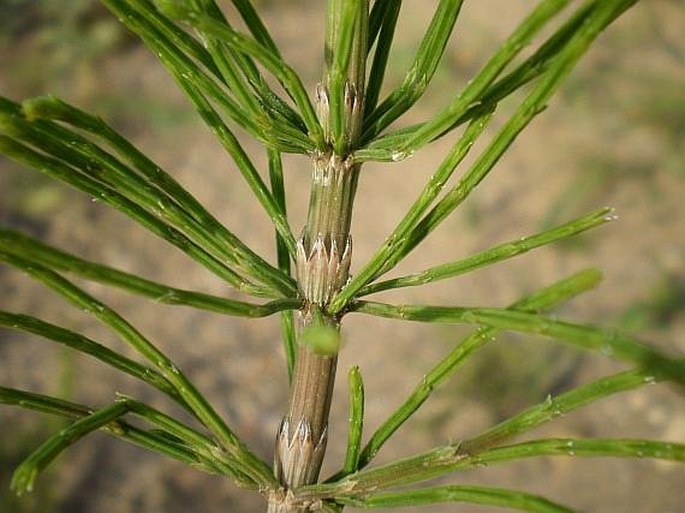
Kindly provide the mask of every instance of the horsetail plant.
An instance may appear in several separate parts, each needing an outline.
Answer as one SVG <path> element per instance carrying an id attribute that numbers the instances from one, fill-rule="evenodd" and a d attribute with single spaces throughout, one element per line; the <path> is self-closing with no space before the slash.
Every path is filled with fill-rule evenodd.
<path id="1" fill-rule="evenodd" d="M 556 438 L 514 442 L 513 438 L 558 416 L 617 393 L 662 380 L 685 386 L 685 360 L 669 357 L 630 336 L 613 330 L 559 320 L 543 313 L 598 284 L 600 276 L 596 270 L 585 270 L 522 298 L 505 308 L 390 304 L 362 299 L 371 294 L 449 279 L 594 228 L 614 219 L 611 209 L 602 209 L 533 235 L 499 245 L 466 258 L 404 276 L 384 278 L 475 190 L 518 136 L 542 110 L 595 38 L 637 0 L 541 0 L 460 92 L 428 121 L 396 129 L 394 123 L 422 97 L 435 73 L 458 20 L 463 0 L 440 0 L 430 4 L 435 11 L 402 83 L 382 98 L 384 79 L 402 0 L 328 0 L 324 71 L 312 97 L 283 56 L 250 0 L 231 0 L 249 34 L 237 29 L 212 0 L 102 0 L 105 5 L 157 55 L 230 156 L 274 226 L 277 242 L 275 264 L 249 247 L 162 168 L 101 119 L 54 97 L 37 97 L 20 103 L 0 98 L 0 151 L 10 158 L 71 186 L 122 212 L 179 249 L 245 296 L 242 301 L 176 288 L 75 256 L 6 227 L 0 230 L 0 261 L 25 272 L 96 318 L 136 351 L 141 360 L 133 360 L 79 333 L 25 314 L 0 312 L 0 326 L 30 333 L 89 355 L 152 386 L 188 412 L 195 421 L 190 425 L 134 398 L 121 395 L 111 404 L 95 407 L 23 390 L 0 387 L 0 402 L 65 417 L 73 423 L 40 445 L 16 470 L 10 485 L 18 495 L 31 490 L 40 471 L 69 446 L 96 429 L 213 474 L 224 476 L 264 497 L 269 512 L 342 511 L 345 507 L 374 508 L 454 502 L 502 506 L 521 511 L 564 512 L 573 510 L 526 492 L 483 486 L 416 484 L 479 466 L 547 455 L 638 457 L 685 461 L 685 444 L 650 440 Z M 276 433 L 273 467 L 258 457 L 167 355 L 113 309 L 68 279 L 67 275 L 108 285 L 161 302 L 242 317 L 280 316 L 286 362 L 291 379 L 289 404 Z M 579 386 L 535 405 L 473 437 L 374 467 L 376 453 L 443 383 L 503 330 L 542 335 L 627 362 L 632 369 Z M 428 372 L 407 399 L 373 433 L 364 434 L 364 385 L 358 367 L 348 370 L 350 408 L 347 450 L 342 468 L 323 481 L 319 477 L 328 439 L 328 421 L 344 317 L 354 313 L 404 320 L 469 325 L 475 328 Z M 449 150 L 414 202 L 372 257 L 351 275 L 353 245 L 350 227 L 358 180 L 365 161 L 398 162 L 448 136 L 453 138 Z M 305 154 L 311 161 L 311 190 L 307 220 L 299 235 L 291 230 L 287 217 L 282 154 Z M 524 90 L 525 97 L 475 156 L 470 155 L 504 98 Z M 236 130 L 257 139 L 268 154 L 268 184 L 239 141 Z M 544 41 L 525 57 L 521 51 L 544 34 Z M 460 163 L 464 168 L 450 185 Z"/>

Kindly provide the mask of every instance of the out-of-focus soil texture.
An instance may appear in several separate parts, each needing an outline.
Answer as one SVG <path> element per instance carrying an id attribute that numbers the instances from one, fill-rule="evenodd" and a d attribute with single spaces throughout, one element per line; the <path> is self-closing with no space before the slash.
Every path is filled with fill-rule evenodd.
<path id="1" fill-rule="evenodd" d="M 685 93 L 685 10 L 680 0 L 644 0 L 601 37 L 547 109 L 519 139 L 473 196 L 396 271 L 401 274 L 462 257 L 607 205 L 615 208 L 619 219 L 571 241 L 535 251 L 485 270 L 437 284 L 381 296 L 389 301 L 461 305 L 504 306 L 527 292 L 593 265 L 605 273 L 601 286 L 555 311 L 559 317 L 619 327 L 674 355 L 685 353 Z M 0 4 L 0 93 L 18 99 L 51 92 L 108 119 L 198 197 L 221 220 L 261 254 L 274 255 L 272 227 L 237 170 L 155 58 L 100 7 L 85 1 L 12 1 Z M 7 491 L 12 468 L 61 425 L 58 419 L 3 406 L 0 410 L 0 512 L 5 513 L 242 513 L 263 511 L 261 500 L 227 482 L 150 454 L 100 433 L 93 435 L 68 450 L 38 479 L 36 491 L 17 501 Z M 274 433 L 287 402 L 287 383 L 277 317 L 251 321 L 158 304 L 95 284 L 78 282 L 126 317 L 173 358 L 261 457 L 270 459 Z M 379 463 L 469 436 L 548 396 L 625 367 L 601 354 L 582 354 L 551 339 L 503 335 L 448 382 L 378 455 Z M 176 286 L 238 298 L 226 285 L 173 248 L 118 213 L 81 194 L 4 159 L 0 161 L 0 217 L 4 223 L 78 255 Z M 587 513 L 680 513 L 685 503 L 685 471 L 679 465 L 650 461 L 559 457 L 535 459 L 453 475 L 444 482 L 493 485 L 539 493 Z M 424 373 L 469 331 L 462 327 L 403 324 L 355 315 L 347 317 L 331 422 L 331 437 L 324 475 L 342 463 L 347 429 L 346 372 L 351 365 L 360 365 L 367 387 L 367 432 L 371 432 L 421 379 Z M 0 332 L 0 384 L 56 395 L 92 405 L 106 405 L 119 393 L 136 396 L 167 409 L 169 405 L 145 387 L 84 356 L 75 355 L 42 339 L 5 330 Z M 567 415 L 526 436 L 639 437 L 678 441 L 685 439 L 685 409 L 682 392 L 661 384 L 623 394 Z M 364 166 L 353 220 L 354 273 L 393 228 L 456 137 L 448 136 L 402 163 Z M 478 0 L 465 3 L 459 25 L 429 92 L 403 122 L 423 121 L 453 98 L 535 1 Z M 325 1 L 259 1 L 266 22 L 288 61 L 301 73 L 310 92 L 320 75 Z M 89 316 L 14 270 L 0 266 L 0 309 L 27 313 L 79 331 L 131 356 L 131 351 Z M 436 1 L 405 1 L 387 87 L 400 83 Z M 285 159 L 290 224 L 297 234 L 303 224 L 308 198 L 309 162 L 304 158 Z M 491 509 L 459 504 L 421 508 L 421 512 L 479 512 Z M 264 151 L 244 137 L 246 146 L 263 173 L 266 166 Z M 506 101 L 496 126 L 514 106 Z"/>

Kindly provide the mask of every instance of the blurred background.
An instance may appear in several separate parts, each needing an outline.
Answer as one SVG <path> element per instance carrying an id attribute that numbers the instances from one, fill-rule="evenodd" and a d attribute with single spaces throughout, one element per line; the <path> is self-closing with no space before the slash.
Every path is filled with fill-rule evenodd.
<path id="1" fill-rule="evenodd" d="M 396 271 L 402 274 L 468 255 L 498 243 L 524 236 L 603 206 L 615 206 L 619 219 L 586 235 L 447 282 L 381 296 L 389 301 L 498 306 L 588 266 L 598 266 L 606 276 L 600 287 L 556 311 L 562 317 L 618 327 L 676 355 L 685 352 L 685 93 L 685 11 L 681 0 L 644 0 L 604 34 L 545 112 L 533 123 L 469 200 Z M 261 254 L 274 255 L 272 228 L 233 165 L 151 53 L 96 2 L 88 0 L 2 0 L 0 8 L 0 94 L 19 100 L 50 93 L 104 117 L 194 193 L 214 214 Z M 35 491 L 19 501 L 7 491 L 12 469 L 61 424 L 61 420 L 4 406 L 0 410 L 0 513 L 194 513 L 262 511 L 261 500 L 227 483 L 96 433 L 68 450 L 39 478 Z M 287 382 L 276 317 L 251 322 L 176 307 L 157 305 L 92 283 L 78 283 L 119 311 L 177 362 L 259 455 L 270 460 L 274 433 L 287 402 Z M 598 355 L 585 355 L 544 338 L 504 335 L 464 367 L 378 455 L 379 463 L 469 436 L 546 397 L 622 368 Z M 176 286 L 234 297 L 232 291 L 183 255 L 116 212 L 75 191 L 0 157 L 0 221 L 75 254 Z M 475 483 L 525 489 L 589 512 L 680 512 L 685 499 L 683 467 L 663 462 L 560 458 L 531 460 L 451 476 L 450 483 Z M 372 431 L 400 402 L 430 367 L 469 331 L 460 327 L 413 325 L 353 316 L 346 319 L 325 474 L 335 470 L 344 457 L 347 408 L 345 377 L 349 366 L 360 365 L 367 387 L 367 430 Z M 0 384 L 51 394 L 96 406 L 112 402 L 116 391 L 139 397 L 166 409 L 170 406 L 144 387 L 95 362 L 34 337 L 0 330 Z M 662 384 L 621 395 L 569 415 L 532 433 L 540 436 L 639 437 L 681 441 L 685 438 L 685 410 L 682 393 Z M 426 119 L 458 92 L 536 1 L 466 1 L 454 38 L 425 98 L 402 121 L 406 124 Z M 423 150 L 406 162 L 364 167 L 355 209 L 353 273 L 392 229 L 454 140 L 453 135 Z M 286 58 L 302 75 L 311 92 L 320 75 L 325 1 L 262 0 L 257 4 Z M 89 317 L 14 270 L 0 266 L 0 309 L 27 313 L 82 332 L 129 355 L 130 351 Z M 387 83 L 388 88 L 401 82 L 436 2 L 409 0 L 404 4 Z M 290 221 L 296 233 L 304 222 L 308 196 L 309 162 L 294 156 L 285 161 Z M 243 140 L 262 171 L 266 157 L 256 144 Z M 486 508 L 452 505 L 420 510 L 479 512 Z M 515 103 L 503 103 L 499 121 L 512 111 Z"/>

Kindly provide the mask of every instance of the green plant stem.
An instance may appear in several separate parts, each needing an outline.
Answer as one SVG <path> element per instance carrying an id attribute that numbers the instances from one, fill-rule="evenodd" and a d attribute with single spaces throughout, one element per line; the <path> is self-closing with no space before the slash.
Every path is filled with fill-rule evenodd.
<path id="1" fill-rule="evenodd" d="M 297 346 L 293 313 L 289 311 L 285 311 L 281 313 L 281 330 L 285 352 L 288 377 L 291 381 L 295 363 L 297 351 Z M 280 154 L 274 150 L 269 150 L 268 154 L 269 158 L 269 173 L 272 192 L 282 210 L 286 215 L 286 204 L 282 162 Z M 288 276 L 291 276 L 291 268 L 287 245 L 281 236 L 276 231 L 276 246 L 278 265 L 280 270 Z"/>
<path id="2" fill-rule="evenodd" d="M 154 369 L 143 365 L 115 352 L 85 336 L 58 326 L 27 315 L 0 311 L 0 326 L 33 334 L 61 344 L 74 350 L 93 357 L 110 366 L 142 381 L 159 390 L 183 406 L 185 405 L 182 399 L 170 382 Z"/>
<path id="3" fill-rule="evenodd" d="M 62 251 L 15 231 L 0 228 L 0 253 L 6 253 L 57 271 L 66 271 L 84 279 L 114 286 L 135 294 L 147 297 L 161 304 L 182 305 L 228 315 L 255 318 L 268 316 L 286 310 L 296 310 L 302 305 L 299 299 L 281 299 L 262 304 L 256 304 L 233 300 L 209 294 L 181 289 L 162 284 L 100 264 L 91 262 Z"/>
<path id="4" fill-rule="evenodd" d="M 604 208 L 569 222 L 530 236 L 520 238 L 494 247 L 458 261 L 440 265 L 413 274 L 371 284 L 361 289 L 358 293 L 358 297 L 386 290 L 405 287 L 418 286 L 453 277 L 470 272 L 525 253 L 533 249 L 565 239 L 606 223 L 615 219 L 612 209 Z"/>
<path id="5" fill-rule="evenodd" d="M 335 483 L 302 487 L 296 494 L 300 500 L 313 500 L 334 497 L 338 500 L 343 497 L 363 497 L 374 493 L 378 490 L 413 484 L 447 474 L 474 468 L 538 456 L 595 457 L 651 458 L 678 462 L 685 461 L 685 445 L 676 443 L 634 439 L 583 439 L 555 438 L 538 440 L 494 448 L 475 455 L 464 452 L 458 444 L 441 447 L 385 465 L 360 471 Z"/>
<path id="6" fill-rule="evenodd" d="M 129 323 L 116 312 L 54 272 L 34 263 L 30 263 L 5 254 L 5 260 L 25 271 L 51 288 L 79 308 L 92 314 L 106 326 L 113 330 L 120 338 L 147 359 L 174 388 L 177 394 L 205 427 L 216 436 L 226 451 L 236 469 L 250 480 L 246 485 L 264 487 L 275 484 L 269 468 L 249 450 L 212 407 L 207 400 L 169 358 Z"/>
<path id="7" fill-rule="evenodd" d="M 355 471 L 359 468 L 361 444 L 361 440 L 363 431 L 364 411 L 364 386 L 359 368 L 355 366 L 351 368 L 348 374 L 349 403 L 349 423 L 347 447 L 345 461 L 343 467 L 343 473 L 349 474 Z"/>
<path id="8" fill-rule="evenodd" d="M 657 376 L 661 376 L 685 386 L 685 363 L 667 357 L 655 350 L 644 345 L 635 339 L 618 331 L 560 321 L 553 318 L 535 314 L 494 308 L 449 307 L 420 305 L 408 305 L 394 306 L 381 303 L 359 301 L 352 306 L 351 310 L 388 318 L 428 322 L 480 324 L 504 330 L 511 330 L 557 338 L 581 349 L 597 351 L 608 356 L 634 363 Z"/>
<path id="9" fill-rule="evenodd" d="M 341 503 L 355 507 L 367 509 L 384 508 L 395 508 L 411 506 L 419 506 L 438 503 L 451 502 L 499 506 L 526 512 L 541 513 L 573 513 L 573 510 L 550 501 L 542 497 L 522 492 L 490 487 L 458 485 L 448 485 L 436 487 L 424 488 L 417 490 L 370 494 L 363 498 L 342 498 Z"/>
<path id="10" fill-rule="evenodd" d="M 322 329 L 338 337 L 339 321 L 325 310 L 330 299 L 347 280 L 351 254 L 350 221 L 360 166 L 352 164 L 348 158 L 360 135 L 363 106 L 368 17 L 368 0 L 349 2 L 330 0 L 328 9 L 326 43 L 327 47 L 326 68 L 319 92 L 319 109 L 328 149 L 314 155 L 311 191 L 307 221 L 298 245 L 297 260 L 297 281 L 304 303 L 299 315 L 301 341 L 310 329 Z M 337 346 L 330 351 L 319 352 L 315 346 L 300 344 L 292 380 L 288 410 L 280 426 L 275 449 L 276 474 L 285 490 L 293 490 L 303 485 L 316 482 L 325 453 L 328 433 L 328 420 L 337 363 Z M 310 512 L 312 505 L 287 502 L 287 496 L 271 498 L 268 508 L 270 513 Z"/>
<path id="11" fill-rule="evenodd" d="M 40 97 L 23 102 L 22 109 L 29 121 L 39 119 L 54 119 L 66 122 L 99 138 L 111 146 L 121 157 L 130 163 L 131 169 L 116 160 L 102 149 L 72 132 L 67 132 L 53 124 L 41 123 L 43 132 L 53 133 L 58 140 L 70 141 L 70 145 L 88 160 L 102 161 L 104 168 L 115 167 L 105 176 L 112 185 L 121 183 L 139 194 L 152 186 L 152 197 L 148 202 L 153 210 L 167 218 L 175 211 L 174 217 L 181 228 L 194 226 L 207 247 L 216 247 L 221 257 L 237 263 L 248 276 L 258 273 L 270 283 L 280 283 L 279 287 L 292 291 L 292 283 L 284 285 L 284 278 L 225 227 L 212 215 L 187 191 L 167 173 L 123 137 L 100 119 L 84 112 L 54 97 Z M 129 197 L 134 197 L 133 193 L 129 193 Z"/>
<path id="12" fill-rule="evenodd" d="M 372 258 L 342 290 L 332 301 L 328 311 L 335 313 L 340 312 L 351 299 L 356 296 L 359 290 L 374 278 L 396 252 L 397 247 L 404 241 L 407 235 L 442 190 L 458 164 L 466 157 L 474 142 L 484 130 L 491 118 L 491 114 L 487 114 L 473 121 L 467 129 L 461 139 L 455 144 L 413 204 L 410 209 Z"/>
<path id="13" fill-rule="evenodd" d="M 362 141 L 367 144 L 385 128 L 413 105 L 424 93 L 436 70 L 448 41 L 464 0 L 441 0 L 435 11 L 434 15 L 417 52 L 414 62 L 406 74 L 404 82 L 396 89 L 376 108 L 365 119 Z M 377 94 L 374 86 L 371 90 L 373 94 Z"/>
<path id="14" fill-rule="evenodd" d="M 257 198 L 288 245 L 289 254 L 294 258 L 295 248 L 295 241 L 284 214 L 279 209 L 275 200 L 239 141 L 217 113 L 202 91 L 208 87 L 199 87 L 196 80 L 190 80 L 197 76 L 196 67 L 184 62 L 183 56 L 173 52 L 174 48 L 159 31 L 148 23 L 144 17 L 127 7 L 121 5 L 121 0 L 103 0 L 110 9 L 119 15 L 127 26 L 136 33 L 157 53 L 181 88 L 192 102 L 200 115 L 233 159 L 239 170 Z M 221 103 L 227 96 L 220 91 L 215 91 L 210 87 L 213 99 Z"/>
<path id="15" fill-rule="evenodd" d="M 362 468 L 368 465 L 385 443 L 425 402 L 436 388 L 450 378 L 465 361 L 475 352 L 494 340 L 500 329 L 481 327 L 463 340 L 444 358 L 428 372 L 410 395 L 374 432 L 361 453 L 358 468 Z M 542 289 L 512 304 L 508 309 L 513 310 L 533 312 L 550 309 L 596 286 L 601 278 L 601 274 L 592 268 L 581 272 Z"/>

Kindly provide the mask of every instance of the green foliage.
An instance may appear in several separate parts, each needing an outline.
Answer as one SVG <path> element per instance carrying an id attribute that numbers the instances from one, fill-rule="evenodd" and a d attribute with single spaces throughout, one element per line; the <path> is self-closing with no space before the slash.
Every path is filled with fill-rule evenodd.
<path id="1" fill-rule="evenodd" d="M 66 276 L 107 285 L 160 302 L 242 317 L 280 315 L 288 371 L 292 374 L 298 351 L 293 311 L 315 319 L 298 335 L 301 347 L 333 358 L 342 348 L 338 326 L 351 312 L 401 320 L 473 326 L 473 330 L 431 369 L 406 400 L 362 444 L 364 424 L 364 386 L 358 367 L 349 372 L 350 416 L 347 450 L 343 466 L 328 481 L 287 490 L 288 498 L 301 506 L 321 503 L 326 511 L 339 511 L 345 506 L 373 508 L 456 502 L 502 506 L 523 511 L 563 512 L 572 510 L 524 492 L 476 486 L 403 487 L 472 468 L 547 455 L 638 457 L 684 462 L 685 444 L 649 440 L 552 438 L 513 442 L 513 438 L 568 412 L 614 394 L 662 380 L 685 386 L 685 360 L 673 358 L 623 332 L 557 319 L 547 311 L 598 284 L 601 275 L 595 270 L 583 271 L 522 298 L 505 308 L 440 305 L 398 305 L 360 299 L 365 295 L 450 279 L 595 228 L 613 219 L 610 209 L 603 209 L 516 240 L 406 276 L 383 279 L 474 192 L 519 135 L 542 110 L 595 38 L 637 0 L 587 0 L 564 18 L 568 0 L 542 0 L 517 27 L 467 85 L 428 121 L 396 130 L 392 125 L 421 98 L 435 73 L 460 14 L 461 0 L 442 0 L 438 4 L 402 84 L 379 99 L 402 2 L 375 0 L 369 13 L 367 2 L 330 0 L 327 22 L 325 92 L 317 100 L 328 108 L 318 112 L 300 77 L 284 58 L 249 0 L 232 1 L 249 34 L 235 28 L 212 0 L 102 0 L 105 5 L 158 56 L 238 168 L 259 204 L 273 222 L 277 252 L 275 265 L 247 245 L 162 168 L 101 119 L 52 96 L 18 102 L 0 98 L 0 152 L 19 163 L 73 187 L 113 207 L 181 251 L 236 290 L 238 300 L 168 286 L 56 249 L 6 227 L 0 230 L 0 261 L 23 271 L 93 317 L 128 345 L 137 357 L 127 357 L 86 336 L 26 314 L 0 312 L 0 326 L 32 334 L 90 356 L 153 387 L 192 417 L 192 426 L 134 398 L 120 395 L 112 404 L 93 406 L 0 386 L 0 402 L 64 417 L 72 422 L 47 440 L 19 465 L 10 484 L 17 495 L 32 490 L 36 477 L 56 456 L 86 435 L 99 430 L 212 474 L 224 476 L 272 501 L 285 491 L 268 464 L 255 455 L 171 359 L 121 315 Z M 305 301 L 290 263 L 297 258 L 298 243 L 287 217 L 282 154 L 333 155 L 358 173 L 363 161 L 400 161 L 446 136 L 455 138 L 444 159 L 393 231 L 350 281 L 320 310 Z M 540 402 L 473 437 L 380 466 L 371 465 L 378 451 L 448 378 L 503 330 L 539 335 L 625 362 L 632 370 L 596 380 Z M 268 155 L 268 186 L 236 135 L 237 130 L 259 141 Z M 487 141 L 482 141 L 501 100 L 521 90 L 524 98 Z M 452 184 L 450 180 L 463 162 L 470 162 Z M 523 48 L 542 38 L 532 52 L 523 55 Z"/>

